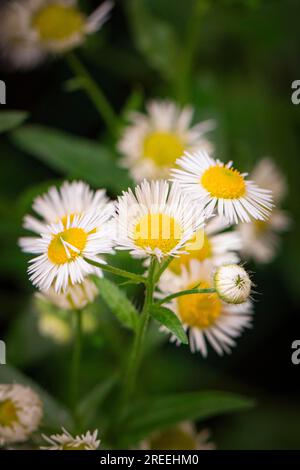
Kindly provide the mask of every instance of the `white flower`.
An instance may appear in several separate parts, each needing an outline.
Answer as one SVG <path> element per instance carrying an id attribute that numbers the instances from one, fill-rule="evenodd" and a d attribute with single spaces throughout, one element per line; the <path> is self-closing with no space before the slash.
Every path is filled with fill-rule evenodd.
<path id="1" fill-rule="evenodd" d="M 67 319 L 62 318 L 61 315 L 48 312 L 44 311 L 40 311 L 37 322 L 38 328 L 41 335 L 52 339 L 56 343 L 62 345 L 66 344 L 70 342 L 73 336 L 72 328 L 70 322 L 67 321 Z"/>
<path id="2" fill-rule="evenodd" d="M 54 341 L 62 345 L 70 342 L 74 335 L 74 317 L 79 312 L 71 310 L 82 308 L 86 305 L 88 301 L 91 301 L 98 292 L 94 284 L 87 278 L 83 283 L 85 290 L 90 290 L 89 295 L 91 295 L 90 300 L 86 298 L 86 294 L 80 291 L 83 289 L 82 284 L 68 288 L 67 293 L 56 294 L 52 288 L 45 293 L 39 292 L 35 294 L 35 303 L 37 311 L 37 323 L 40 334 L 50 338 Z M 93 311 L 85 308 L 82 312 L 82 329 L 84 333 L 93 333 L 97 327 L 97 320 Z M 73 300 L 68 299 L 68 292 L 72 291 Z M 74 302 L 78 302 L 76 308 Z M 92 285 L 86 285 L 87 283 Z"/>
<path id="3" fill-rule="evenodd" d="M 191 352 L 200 351 L 205 358 L 207 355 L 207 341 L 220 356 L 224 353 L 230 353 L 231 348 L 236 345 L 234 339 L 241 335 L 242 329 L 251 327 L 252 307 L 250 301 L 239 305 L 230 305 L 222 301 L 217 293 L 184 295 L 172 300 L 168 306 L 175 312 L 182 322 L 184 327 L 188 332 Z M 160 296 L 166 296 L 170 294 L 195 287 L 202 288 L 213 288 L 211 263 L 207 262 L 200 263 L 192 259 L 188 270 L 183 269 L 180 276 L 173 275 L 173 277 L 161 278 L 159 285 L 161 292 Z M 171 336 L 171 341 L 179 343 L 175 336 Z"/>
<path id="4" fill-rule="evenodd" d="M 243 249 L 243 255 L 248 258 L 252 258 L 259 263 L 266 263 L 271 261 L 274 257 L 280 244 L 280 234 L 288 229 L 290 223 L 290 219 L 286 212 L 282 210 L 278 207 L 287 191 L 287 185 L 284 177 L 273 161 L 269 158 L 265 158 L 258 163 L 251 174 L 251 178 L 262 187 L 272 191 L 274 202 L 278 205 L 272 211 L 268 219 L 264 221 L 256 221 L 249 223 L 240 223 L 238 227 L 239 232 L 242 239 Z"/>
<path id="5" fill-rule="evenodd" d="M 260 160 L 256 165 L 253 170 L 251 174 L 251 179 L 257 183 L 261 188 L 267 189 L 271 191 L 274 203 L 277 204 L 281 202 L 285 196 L 287 192 L 287 185 L 285 177 L 275 163 L 271 158 L 266 157 Z"/>
<path id="6" fill-rule="evenodd" d="M 78 435 L 74 437 L 67 431 L 63 427 L 62 429 L 63 433 L 59 434 L 51 435 L 50 437 L 43 435 L 44 439 L 51 445 L 47 447 L 41 447 L 42 450 L 97 450 L 100 444 L 100 440 L 97 440 L 98 431 L 96 429 L 92 434 L 89 430 L 86 434 Z"/>
<path id="7" fill-rule="evenodd" d="M 79 216 L 89 211 L 96 211 L 100 212 L 111 206 L 105 190 L 101 189 L 94 192 L 87 184 L 81 181 L 75 181 L 71 182 L 65 181 L 59 189 L 53 186 L 44 194 L 35 198 L 33 202 L 33 209 L 38 216 L 37 218 L 27 214 L 24 218 L 24 228 L 39 234 L 44 232 L 47 225 L 61 221 L 65 224 L 68 217 L 72 220 L 75 216 Z"/>
<path id="8" fill-rule="evenodd" d="M 0 384 L 0 440 L 2 445 L 15 442 L 22 442 L 27 440 L 31 433 L 35 431 L 38 427 L 42 418 L 43 412 L 42 403 L 37 394 L 30 388 L 26 386 L 17 384 Z"/>
<path id="9" fill-rule="evenodd" d="M 34 67 L 44 60 L 49 53 L 61 53 L 80 45 L 87 35 L 95 32 L 100 29 L 113 5 L 111 1 L 104 2 L 88 17 L 78 8 L 76 0 L 13 0 L 8 2 L 1 8 L 0 15 L 1 19 L 0 40 L 0 46 L 3 54 L 14 68 L 30 68 Z"/>
<path id="10" fill-rule="evenodd" d="M 191 124 L 193 116 L 193 109 L 188 106 L 180 109 L 175 103 L 168 101 L 157 101 L 150 101 L 147 106 L 147 114 L 137 113 L 130 114 L 131 124 L 124 131 L 118 147 L 123 156 L 123 166 L 128 167 L 136 181 L 139 182 L 145 178 L 150 179 L 158 179 L 167 178 L 170 174 L 170 169 L 174 166 L 176 159 L 183 155 L 185 149 L 192 151 L 198 150 L 203 148 L 211 150 L 211 146 L 204 137 L 205 133 L 213 129 L 215 126 L 213 121 L 206 121 L 193 125 Z"/>
<path id="11" fill-rule="evenodd" d="M 112 252 L 112 227 L 110 221 L 112 211 L 112 207 L 106 207 L 100 212 L 97 210 L 91 210 L 81 215 L 68 216 L 66 220 L 46 226 L 43 232 L 38 238 L 30 237 L 21 238 L 19 241 L 20 245 L 25 252 L 38 255 L 30 261 L 30 266 L 28 270 L 32 284 L 43 290 L 47 290 L 53 287 L 56 292 L 66 291 L 70 285 L 82 283 L 84 278 L 92 274 L 101 275 L 101 270 L 91 265 L 84 259 L 85 257 L 101 263 L 106 263 L 98 255 Z"/>
<path id="12" fill-rule="evenodd" d="M 207 260 L 211 261 L 213 267 L 221 264 L 236 263 L 239 261 L 239 257 L 237 253 L 242 247 L 241 238 L 237 230 L 223 231 L 228 228 L 228 223 L 226 220 L 219 217 L 213 217 L 206 223 L 204 230 L 200 229 L 186 245 L 185 248 L 186 253 L 181 254 L 172 261 L 167 269 L 179 275 L 184 265 L 187 270 L 191 259 L 194 259 L 200 262 Z"/>
<path id="13" fill-rule="evenodd" d="M 226 302 L 232 304 L 241 304 L 247 301 L 250 295 L 251 291 L 252 283 L 250 278 L 247 272 L 242 266 L 233 264 L 221 266 L 217 269 L 214 275 L 214 286 L 220 298 L 221 298 Z"/>
<path id="14" fill-rule="evenodd" d="M 210 157 L 205 151 L 196 153 L 192 154 L 187 153 L 176 162 L 180 168 L 172 171 L 174 180 L 178 182 L 184 190 L 188 192 L 193 199 L 204 206 L 207 215 L 211 215 L 216 209 L 220 217 L 225 217 L 230 223 L 247 222 L 251 221 L 250 216 L 255 219 L 264 220 L 269 216 L 272 206 L 272 198 L 269 190 L 259 188 L 252 180 L 246 180 L 247 173 L 241 173 L 232 167 L 232 161 L 225 165 L 221 162 Z"/>
<path id="15" fill-rule="evenodd" d="M 41 298 L 57 306 L 62 309 L 69 310 L 76 310 L 83 309 L 88 303 L 92 303 L 95 299 L 98 294 L 98 290 L 94 282 L 86 277 L 82 283 L 74 285 L 70 285 L 65 292 L 57 293 L 53 287 L 50 287 L 48 290 L 40 292 L 37 295 Z"/>
<path id="16" fill-rule="evenodd" d="M 188 197 L 181 192 L 178 186 L 164 181 L 144 181 L 141 185 L 136 187 L 134 194 L 130 189 L 118 198 L 116 222 L 117 237 L 116 244 L 118 249 L 130 250 L 132 256 L 143 257 L 154 255 L 160 260 L 169 255 L 175 256 L 181 253 L 185 244 L 202 225 L 204 221 L 202 213 L 198 206 L 194 206 Z"/>
<path id="17" fill-rule="evenodd" d="M 146 440 L 141 443 L 140 449 L 145 450 L 214 450 L 215 447 L 214 443 L 208 441 L 210 434 L 209 430 L 205 429 L 198 433 L 194 423 L 190 422 L 184 422 L 177 425 L 156 433 Z"/>

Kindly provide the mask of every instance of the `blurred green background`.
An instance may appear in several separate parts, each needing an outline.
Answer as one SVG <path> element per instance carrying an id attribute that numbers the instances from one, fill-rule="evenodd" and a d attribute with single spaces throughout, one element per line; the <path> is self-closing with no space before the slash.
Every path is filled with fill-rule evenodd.
<path id="1" fill-rule="evenodd" d="M 187 349 L 167 345 L 152 353 L 151 343 L 141 371 L 140 387 L 149 392 L 191 390 L 210 388 L 238 392 L 256 399 L 257 405 L 253 410 L 231 416 L 216 418 L 206 423 L 212 430 L 212 437 L 219 449 L 281 449 L 300 448 L 300 385 L 299 380 L 300 366 L 291 365 L 292 341 L 300 338 L 300 229 L 297 224 L 300 214 L 299 192 L 300 154 L 300 107 L 291 103 L 291 83 L 300 77 L 300 2 L 296 0 L 189 0 L 181 1 L 159 0 L 118 0 L 108 23 L 79 50 L 78 54 L 107 95 L 120 117 L 130 108 L 142 108 L 146 98 L 165 97 L 192 104 L 196 110 L 195 120 L 214 118 L 218 125 L 211 137 L 215 143 L 217 156 L 225 161 L 232 159 L 241 170 L 250 171 L 257 160 L 264 156 L 272 156 L 287 177 L 289 191 L 285 206 L 293 219 L 291 230 L 284 236 L 281 249 L 275 262 L 265 267 L 250 265 L 257 287 L 254 328 L 244 334 L 230 357 L 220 358 L 211 351 L 207 360 L 189 353 Z M 48 187 L 50 183 L 62 181 L 66 177 L 80 177 L 95 187 L 106 186 L 112 198 L 131 183 L 128 174 L 120 170 L 116 175 L 115 162 L 118 156 L 98 114 L 82 90 L 69 92 L 66 83 L 72 76 L 64 59 L 48 63 L 29 73 L 8 73 L 4 63 L 0 73 L 0 78 L 7 83 L 7 108 L 28 111 L 27 125 L 42 125 L 99 142 L 99 166 L 70 164 L 67 149 L 49 152 L 48 133 L 34 151 L 26 150 L 23 128 L 0 135 L 1 170 L 0 175 L 0 278 L 0 338 L 7 341 L 7 361 L 22 370 L 63 402 L 65 398 L 64 370 L 70 354 L 69 347 L 59 347 L 38 335 L 31 295 L 33 291 L 26 274 L 27 259 L 17 247 L 17 239 L 22 232 L 21 225 L 22 217 L 30 208 L 32 198 Z M 84 345 L 84 369 L 82 373 L 82 392 L 109 375 L 115 367 L 123 348 L 128 348 L 128 339 L 105 312 L 105 307 L 100 304 L 102 326 Z M 124 255 L 118 255 L 116 262 L 128 268 L 131 262 L 138 270 L 141 266 Z M 89 12 L 97 5 L 98 1 L 83 1 L 83 7 Z M 141 292 L 131 289 L 137 303 Z"/>

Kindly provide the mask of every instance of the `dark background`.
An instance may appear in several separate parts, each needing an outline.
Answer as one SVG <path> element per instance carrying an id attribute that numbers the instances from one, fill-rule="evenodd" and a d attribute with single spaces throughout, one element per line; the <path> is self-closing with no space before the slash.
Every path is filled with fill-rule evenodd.
<path id="1" fill-rule="evenodd" d="M 267 155 L 273 157 L 287 177 L 289 191 L 285 206 L 294 221 L 291 229 L 284 237 L 277 259 L 266 267 L 248 265 L 253 272 L 258 293 L 255 297 L 255 327 L 244 334 L 230 357 L 220 358 L 211 351 L 207 360 L 191 355 L 183 348 L 178 349 L 168 345 L 151 356 L 146 357 L 142 372 L 141 385 L 149 390 L 189 390 L 209 387 L 240 392 L 257 400 L 255 410 L 229 417 L 212 420 L 208 423 L 218 448 L 300 448 L 300 385 L 299 381 L 300 367 L 291 363 L 291 343 L 300 337 L 300 252 L 299 205 L 300 107 L 291 103 L 291 83 L 300 77 L 300 2 L 295 0 L 275 1 L 214 1 L 197 25 L 191 20 L 194 1 L 146 0 L 118 1 L 108 23 L 80 49 L 79 55 L 107 95 L 117 112 L 121 112 L 130 94 L 141 108 L 145 98 L 161 96 L 191 103 L 196 108 L 196 118 L 216 118 L 218 126 L 212 137 L 217 147 L 217 155 L 224 161 L 232 159 L 241 170 L 250 171 L 256 161 Z M 27 319 L 32 289 L 26 274 L 26 258 L 17 247 L 17 239 L 21 232 L 21 218 L 29 208 L 32 197 L 51 182 L 57 182 L 65 176 L 31 155 L 20 150 L 9 134 L 0 136 L 0 247 L 0 338 L 7 340 L 7 359 L 64 400 L 63 367 L 68 358 L 68 349 L 58 349 L 39 338 L 43 345 L 37 353 L 23 353 L 37 339 Z M 72 75 L 62 58 L 48 63 L 31 72 L 8 73 L 5 62 L 0 70 L 0 78 L 7 84 L 7 105 L 0 108 L 27 110 L 30 114 L 28 122 L 46 125 L 113 145 L 95 109 L 83 92 L 66 93 L 63 85 Z M 89 387 L 96 376 L 95 364 L 99 364 L 104 377 L 114 363 L 103 345 L 100 360 L 98 350 L 98 335 L 92 344 L 85 344 L 85 353 L 89 360 L 84 372 L 82 387 Z M 193 68 L 189 71 L 186 89 L 176 82 L 181 70 L 176 45 L 168 40 L 170 28 L 182 52 L 187 47 L 189 34 L 194 27 L 196 36 Z M 138 29 L 141 4 L 148 14 L 146 20 L 147 28 Z M 152 36 L 151 53 L 143 47 L 143 34 Z M 99 2 L 85 1 L 84 6 L 89 12 Z M 125 255 L 119 263 L 129 263 Z M 111 197 L 116 195 L 109 189 Z"/>

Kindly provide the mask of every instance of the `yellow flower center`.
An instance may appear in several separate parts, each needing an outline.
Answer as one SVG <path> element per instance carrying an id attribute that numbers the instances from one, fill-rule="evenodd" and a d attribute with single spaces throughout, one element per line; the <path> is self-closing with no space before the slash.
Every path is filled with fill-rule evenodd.
<path id="1" fill-rule="evenodd" d="M 170 252 L 179 243 L 182 238 L 183 232 L 179 224 L 175 220 L 174 218 L 166 214 L 159 213 L 157 214 L 148 214 L 142 217 L 135 227 L 134 232 L 134 238 L 136 245 L 144 249 L 148 248 L 161 250 L 163 254 Z"/>
<path id="2" fill-rule="evenodd" d="M 173 259 L 169 266 L 169 268 L 176 274 L 180 274 L 183 265 L 188 269 L 191 260 L 203 261 L 212 257 L 212 246 L 210 240 L 201 228 L 187 244 L 183 249 L 188 252 L 179 256 Z"/>
<path id="3" fill-rule="evenodd" d="M 55 264 L 63 264 L 74 259 L 81 254 L 84 249 L 86 245 L 87 237 L 87 233 L 81 228 L 69 228 L 55 235 L 52 239 L 49 245 L 48 250 L 48 257 L 51 262 Z"/>
<path id="4" fill-rule="evenodd" d="M 193 294 L 180 297 L 178 299 L 179 314 L 183 322 L 188 326 L 203 329 L 210 327 L 215 324 L 221 313 L 222 305 L 217 293 L 211 293 L 209 294 Z M 201 282 L 199 288 L 209 288 L 212 286 L 205 282 Z M 190 289 L 194 287 L 196 283 L 191 284 L 185 289 Z"/>
<path id="5" fill-rule="evenodd" d="M 160 433 L 156 436 L 151 439 L 150 444 L 151 450 L 197 450 L 197 442 L 195 438 L 190 434 L 186 432 L 178 427 L 175 427 L 168 430 L 164 431 Z"/>
<path id="6" fill-rule="evenodd" d="M 183 155 L 185 147 L 184 143 L 176 134 L 169 132 L 153 132 L 146 137 L 144 141 L 144 147 L 143 151 L 144 157 L 153 160 L 157 165 L 162 166 L 172 166 L 179 157 Z"/>
<path id="7" fill-rule="evenodd" d="M 66 40 L 76 34 L 83 32 L 85 20 L 84 15 L 76 8 L 58 4 L 50 4 L 44 8 L 40 9 L 33 18 L 33 28 L 38 31 L 40 38 L 45 41 L 61 41 Z"/>
<path id="8" fill-rule="evenodd" d="M 18 421 L 17 409 L 15 404 L 12 400 L 8 399 L 1 402 L 0 403 L 0 425 L 9 427 L 11 426 Z"/>
<path id="9" fill-rule="evenodd" d="M 245 195 L 246 189 L 245 181 L 242 175 L 236 170 L 232 168 L 228 168 L 223 165 L 216 165 L 218 166 L 213 166 L 207 169 L 202 176 L 201 183 L 205 189 L 209 192 L 212 197 L 227 199 L 236 199 L 241 197 Z"/>

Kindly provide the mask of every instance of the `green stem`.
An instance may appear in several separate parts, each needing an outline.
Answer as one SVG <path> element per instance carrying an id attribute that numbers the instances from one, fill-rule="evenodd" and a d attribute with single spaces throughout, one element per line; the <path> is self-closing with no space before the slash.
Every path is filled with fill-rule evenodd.
<path id="1" fill-rule="evenodd" d="M 138 326 L 136 332 L 132 349 L 127 370 L 126 371 L 121 400 L 122 411 L 124 410 L 131 396 L 135 386 L 137 373 L 141 360 L 142 347 L 149 322 L 150 314 L 149 309 L 153 301 L 153 295 L 155 286 L 154 279 L 154 274 L 156 266 L 156 262 L 155 258 L 152 258 L 149 270 L 146 288 L 145 299 Z"/>
<path id="2" fill-rule="evenodd" d="M 188 24 L 186 40 L 184 42 L 185 46 L 183 49 L 180 64 L 180 74 L 178 74 L 177 92 L 179 102 L 185 103 L 189 101 L 189 90 L 191 89 L 190 84 L 198 44 L 201 31 L 201 20 L 210 6 L 210 2 L 206 0 L 196 0 L 191 14 L 189 24 Z"/>
<path id="3" fill-rule="evenodd" d="M 119 121 L 111 105 L 105 96 L 101 89 L 96 82 L 91 76 L 88 71 L 82 63 L 74 53 L 70 52 L 66 57 L 70 68 L 74 74 L 79 80 L 82 87 L 84 89 L 105 123 L 106 123 L 107 127 L 113 136 L 114 137 L 118 137 Z"/>
<path id="4" fill-rule="evenodd" d="M 143 283 L 145 284 L 148 280 L 143 276 L 132 273 L 113 266 L 107 264 L 103 264 L 87 258 L 84 258 L 88 263 L 94 266 L 99 268 L 103 271 L 106 271 L 111 273 L 112 274 L 129 279 L 133 282 L 138 284 Z"/>
<path id="5" fill-rule="evenodd" d="M 71 363 L 70 391 L 70 403 L 75 423 L 77 420 L 77 408 L 79 393 L 79 386 L 80 364 L 81 353 L 82 331 L 82 310 L 76 310 L 73 312 L 74 318 L 74 336 L 73 351 Z"/>
<path id="6" fill-rule="evenodd" d="M 163 264 L 158 265 L 158 269 L 156 271 L 154 275 L 154 280 L 155 284 L 157 283 L 163 273 L 167 268 L 171 262 L 174 258 L 173 256 L 169 256 L 166 260 L 161 263 Z"/>
<path id="7" fill-rule="evenodd" d="M 217 291 L 213 288 L 206 288 L 204 289 L 191 289 L 180 291 L 176 293 L 170 295 L 158 301 L 157 302 L 158 305 L 161 305 L 170 301 L 175 298 L 182 296 L 196 294 L 207 294 L 214 293 Z"/>

